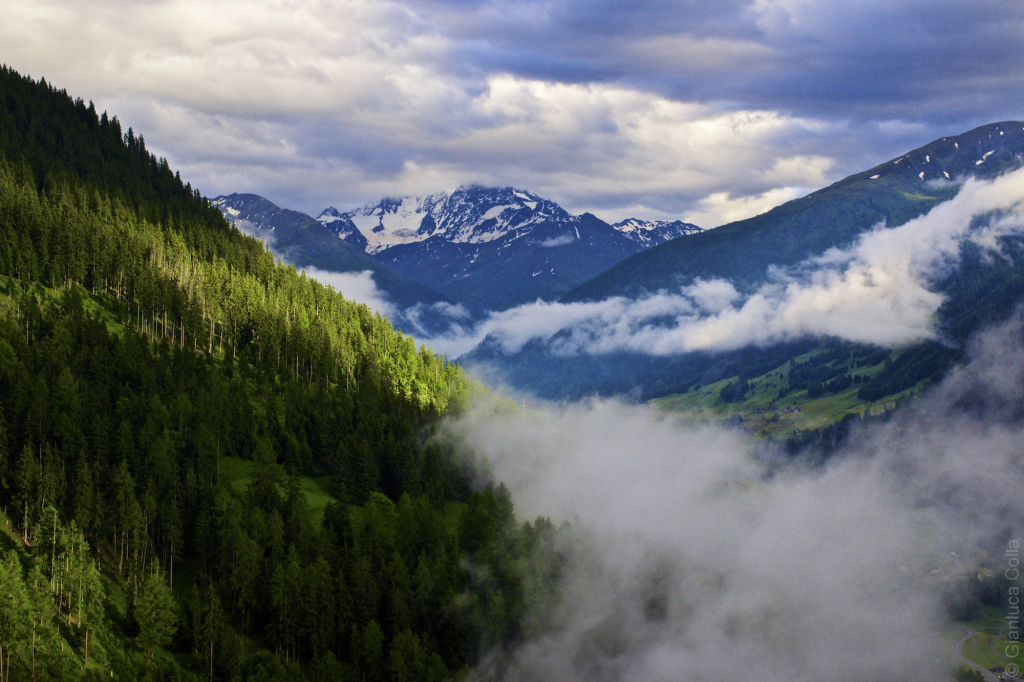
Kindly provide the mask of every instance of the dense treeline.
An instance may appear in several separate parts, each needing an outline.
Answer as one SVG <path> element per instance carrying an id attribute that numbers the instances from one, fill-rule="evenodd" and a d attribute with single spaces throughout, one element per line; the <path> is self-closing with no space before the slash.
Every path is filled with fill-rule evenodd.
<path id="1" fill-rule="evenodd" d="M 441 410 L 464 383 L 458 369 L 390 327 L 387 321 L 290 268 L 279 267 L 260 243 L 222 224 L 217 228 L 198 223 L 186 234 L 166 224 L 152 224 L 140 213 L 83 182 L 64 180 L 37 193 L 30 169 L 0 158 L 0 273 L 58 288 L 77 284 L 94 293 L 112 295 L 122 306 L 125 323 L 152 337 L 161 338 L 193 351 L 245 353 L 246 359 L 280 374 L 288 373 L 315 381 L 353 385 L 356 377 L 369 373 L 411 402 Z"/>
<path id="2" fill-rule="evenodd" d="M 556 535 L 547 522 L 517 526 L 508 493 L 501 487 L 474 492 L 447 452 L 424 436 L 469 388 L 460 370 L 389 326 L 388 321 L 274 260 L 261 244 L 236 232 L 210 204 L 146 150 L 143 139 L 64 93 L 3 68 L 0 72 L 0 386 L 0 503 L 8 517 L 0 575 L 0 680 L 116 674 L 126 678 L 441 680 L 472 663 L 484 651 L 519 638 L 521 617 L 558 561 L 523 574 L 523 557 Z M 305 476 L 329 476 L 333 500 L 315 522 L 303 488 Z M 252 461 L 251 481 L 240 489 L 220 474 L 220 463 L 228 456 Z"/>
<path id="3" fill-rule="evenodd" d="M 886 359 L 883 370 L 872 383 L 862 386 L 858 392 L 858 399 L 872 401 L 897 393 L 914 386 L 924 379 L 939 380 L 953 361 L 962 355 L 960 349 L 950 348 L 936 342 L 925 342 L 906 350 L 893 360 Z"/>
<path id="4" fill-rule="evenodd" d="M 294 660 L 331 671 L 330 678 L 360 671 L 363 680 L 441 679 L 474 659 L 480 647 L 514 638 L 524 596 L 519 592 L 512 538 L 524 543 L 538 531 L 516 529 L 510 500 L 502 489 L 471 493 L 453 526 L 446 513 L 445 500 L 463 496 L 457 473 L 450 471 L 437 447 L 416 448 L 414 426 L 377 390 L 344 391 L 290 377 L 279 383 L 256 365 L 201 354 L 131 332 L 111 333 L 101 311 L 87 312 L 77 288 L 49 301 L 10 282 L 15 311 L 0 321 L 0 391 L 4 398 L 0 435 L 0 472 L 6 511 L 35 561 L 26 561 L 27 583 L 43 586 L 54 602 L 38 619 L 59 622 L 84 658 L 86 631 L 92 627 L 93 659 L 124 673 L 135 670 L 116 655 L 118 633 L 135 634 L 150 649 L 145 621 L 161 585 L 170 578 L 183 599 L 165 598 L 166 620 L 178 622 L 176 648 L 210 664 L 215 679 L 248 667 L 299 677 L 284 664 Z M 297 470 L 332 472 L 338 502 L 327 506 L 321 526 L 314 525 L 296 474 Z M 255 460 L 252 481 L 241 496 L 219 479 L 218 460 L 229 454 Z M 102 603 L 111 597 L 98 579 L 97 569 L 112 576 L 125 604 L 122 623 L 104 623 Z M 0 631 L 0 644 L 28 669 L 33 656 L 23 633 Z M 68 674 L 68 663 L 50 646 L 33 657 L 55 676 Z M 472 577 L 462 563 L 467 553 L 488 578 Z M 261 646 L 280 654 L 272 660 L 254 656 Z M 290 465 L 291 477 L 276 464 L 279 455 Z M 457 594 L 466 600 L 461 609 L 453 606 Z"/>
<path id="5" fill-rule="evenodd" d="M 72 100 L 64 90 L 58 90 L 41 79 L 38 83 L 0 64 L 0 153 L 9 159 L 22 161 L 30 168 L 37 191 L 44 191 L 47 185 L 73 178 L 85 178 L 102 193 L 144 213 L 150 223 L 169 222 L 185 233 L 197 233 L 199 226 L 218 228 L 202 235 L 222 245 L 239 240 L 222 229 L 224 222 L 220 212 L 170 168 L 165 159 L 158 159 L 147 151 L 144 138 L 130 129 L 124 132 L 117 118 L 97 113 L 93 104 L 79 99 Z"/>

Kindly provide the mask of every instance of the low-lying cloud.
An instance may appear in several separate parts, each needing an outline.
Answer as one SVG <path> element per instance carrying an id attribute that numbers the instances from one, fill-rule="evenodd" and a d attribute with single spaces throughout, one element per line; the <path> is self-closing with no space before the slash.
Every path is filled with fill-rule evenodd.
<path id="1" fill-rule="evenodd" d="M 346 298 L 362 304 L 388 318 L 392 325 L 419 338 L 427 337 L 441 328 L 448 328 L 466 323 L 471 314 L 464 306 L 443 301 L 431 303 L 418 303 L 412 306 L 398 306 L 388 297 L 387 292 L 378 287 L 371 271 L 351 272 L 336 272 L 323 270 L 313 267 L 304 267 L 306 274 L 320 283 L 331 287 Z"/>
<path id="2" fill-rule="evenodd" d="M 542 515 L 572 522 L 585 539 L 562 548 L 568 554 L 557 598 L 536 606 L 534 635 L 511 653 L 497 652 L 477 671 L 480 679 L 649 682 L 726 679 L 782 681 L 824 679 L 857 681 L 948 678 L 949 646 L 939 631 L 947 627 L 941 594 L 974 581 L 979 565 L 1001 571 L 1002 549 L 1024 530 L 1021 406 L 1024 402 L 1024 335 L 1021 317 L 984 335 L 972 345 L 971 362 L 888 424 L 863 427 L 825 466 L 805 467 L 751 441 L 740 432 L 682 423 L 653 409 L 611 401 L 596 401 L 543 411 L 511 413 L 484 405 L 448 425 L 447 436 L 482 456 L 496 478 L 508 484 L 521 519 Z"/>
<path id="3" fill-rule="evenodd" d="M 374 281 L 372 272 L 368 270 L 359 272 L 338 272 L 322 270 L 314 267 L 304 267 L 307 276 L 323 284 L 331 287 L 346 298 L 365 305 L 372 310 L 378 312 L 383 316 L 390 317 L 399 311 L 387 297 L 385 292 L 379 289 Z"/>
<path id="4" fill-rule="evenodd" d="M 737 291 L 733 284 L 725 280 L 696 281 L 675 292 L 662 291 L 634 300 L 618 296 L 597 302 L 565 303 L 539 301 L 493 314 L 472 328 L 459 329 L 429 342 L 455 355 L 486 341 L 506 354 L 516 353 L 531 340 L 544 341 L 558 355 L 597 354 L 625 351 L 664 356 L 703 350 L 730 350 L 751 345 L 765 346 L 808 336 L 831 336 L 859 342 L 890 346 L 936 337 L 935 316 L 945 297 L 934 289 L 934 281 L 957 263 L 962 244 L 969 239 L 987 249 L 998 249 L 999 237 L 1024 233 L 1024 170 L 1017 170 L 990 181 L 966 180 L 957 195 L 918 218 L 892 229 L 881 225 L 861 236 L 850 248 L 830 250 L 791 269 L 768 271 L 765 283 L 750 294 Z"/>
<path id="5" fill-rule="evenodd" d="M 549 238 L 544 240 L 539 243 L 539 246 L 543 248 L 551 248 L 571 244 L 576 239 L 571 235 L 560 235 L 560 236 Z"/>

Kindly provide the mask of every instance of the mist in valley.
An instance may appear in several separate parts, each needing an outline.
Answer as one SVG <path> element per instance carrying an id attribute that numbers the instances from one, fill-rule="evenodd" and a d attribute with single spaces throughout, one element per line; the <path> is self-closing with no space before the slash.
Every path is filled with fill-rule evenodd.
<path id="1" fill-rule="evenodd" d="M 944 680 L 951 673 L 948 634 L 951 596 L 973 587 L 979 566 L 1002 572 L 1003 549 L 1024 530 L 1022 400 L 1024 392 L 1024 318 L 1020 315 L 973 338 L 966 362 L 887 422 L 868 422 L 854 431 L 846 445 L 826 462 L 808 463 L 737 430 L 686 421 L 648 406 L 596 400 L 533 410 L 511 410 L 499 403 L 485 403 L 445 425 L 444 437 L 473 453 L 489 477 L 508 486 L 520 520 L 543 516 L 562 526 L 558 541 L 564 570 L 556 592 L 534 603 L 527 638 L 512 650 L 494 650 L 477 671 L 478 679 L 643 681 L 724 679 L 765 680 L 889 680 L 907 676 Z"/>

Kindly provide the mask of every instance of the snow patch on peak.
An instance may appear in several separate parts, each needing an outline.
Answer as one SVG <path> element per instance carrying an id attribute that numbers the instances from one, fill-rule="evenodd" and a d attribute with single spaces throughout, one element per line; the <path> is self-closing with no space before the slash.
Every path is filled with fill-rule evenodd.
<path id="1" fill-rule="evenodd" d="M 572 217 L 556 204 L 529 192 L 509 187 L 491 188 L 474 185 L 461 187 L 450 194 L 442 193 L 421 197 L 388 198 L 346 213 L 326 209 L 317 220 L 335 230 L 333 222 L 347 219 L 366 240 L 366 251 L 375 254 L 395 246 L 436 238 L 453 243 L 484 243 L 499 239 L 512 232 L 519 233 L 542 221 L 564 222 Z"/>
<path id="2" fill-rule="evenodd" d="M 648 246 L 656 245 L 679 237 L 702 232 L 703 229 L 695 225 L 677 220 L 673 221 L 651 221 L 634 218 L 630 218 L 611 225 L 632 240 Z"/>

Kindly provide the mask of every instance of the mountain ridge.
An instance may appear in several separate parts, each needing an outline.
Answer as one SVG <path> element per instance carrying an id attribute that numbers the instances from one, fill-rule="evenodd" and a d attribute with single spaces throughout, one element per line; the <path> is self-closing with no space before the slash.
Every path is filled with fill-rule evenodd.
<path id="1" fill-rule="evenodd" d="M 647 246 L 654 246 L 679 237 L 695 234 L 706 230 L 691 223 L 687 223 L 680 220 L 661 220 L 651 221 L 634 218 L 627 219 L 611 225 L 636 241 Z"/>
<path id="2" fill-rule="evenodd" d="M 699 278 L 726 280 L 742 296 L 754 293 L 769 280 L 771 266 L 785 268 L 821 255 L 832 247 L 850 246 L 861 234 L 883 224 L 894 228 L 922 215 L 957 194 L 967 177 L 988 179 L 1024 166 L 1024 121 L 987 124 L 958 136 L 946 136 L 758 216 L 657 246 L 627 258 L 564 296 L 562 302 L 600 301 L 613 297 L 635 299 L 661 290 L 669 294 Z M 730 351 L 702 351 L 659 357 L 624 351 L 605 355 L 562 356 L 551 348 L 572 334 L 570 326 L 545 342 L 534 339 L 516 353 L 506 354 L 499 339 L 489 337 L 460 359 L 463 363 L 485 365 L 511 385 L 554 399 L 573 399 L 592 394 L 610 395 L 632 390 L 641 400 L 669 396 L 737 377 L 751 381 L 758 376 L 775 388 L 800 354 L 825 352 L 832 344 L 848 353 L 873 357 L 873 348 L 826 337 L 807 337 L 791 345 L 750 346 Z M 958 267 L 940 277 L 931 288 L 945 298 L 936 315 L 936 331 L 945 342 L 926 341 L 904 346 L 871 361 L 871 387 L 845 386 L 846 409 L 863 408 L 867 401 L 890 400 L 938 379 L 958 358 L 969 335 L 986 324 L 1001 321 L 1024 295 L 1024 239 L 1007 235 L 998 244 L 1005 258 L 994 258 L 968 243 L 961 250 Z M 787 394 L 787 405 L 798 406 L 810 398 L 808 387 Z M 716 403 L 714 409 L 728 411 L 727 406 Z M 767 401 L 755 406 L 763 412 Z"/>
<path id="3" fill-rule="evenodd" d="M 784 267 L 825 252 L 828 248 L 848 246 L 857 236 L 880 222 L 893 226 L 904 223 L 956 194 L 958 177 L 992 177 L 1024 163 L 1024 121 L 1006 121 L 984 125 L 957 136 L 947 136 L 841 180 L 801 198 L 789 201 L 760 215 L 700 232 L 685 240 L 673 240 L 627 258 L 596 277 L 573 288 L 562 300 L 572 302 L 597 300 L 616 295 L 634 296 L 677 287 L 699 278 L 724 278 L 747 285 L 761 280 L 770 266 Z"/>
<path id="4" fill-rule="evenodd" d="M 580 216 L 571 214 L 556 203 L 527 190 L 510 187 L 491 187 L 480 185 L 462 186 L 452 193 L 442 192 L 421 197 L 384 197 L 378 201 L 344 212 L 330 205 L 315 218 L 340 237 L 375 254 L 393 247 L 441 236 L 453 243 L 480 243 L 497 239 L 510 230 L 525 229 L 543 220 L 567 222 Z M 619 222 L 608 224 L 632 240 L 646 247 L 679 237 L 703 231 L 701 227 L 678 220 L 645 220 L 637 218 L 628 218 Z"/>
<path id="5" fill-rule="evenodd" d="M 538 300 L 552 300 L 627 256 L 667 240 L 700 232 L 702 228 L 680 221 L 647 221 L 632 218 L 612 225 L 588 213 L 573 215 L 554 202 L 531 192 L 513 187 L 489 187 L 474 185 L 421 197 L 387 197 L 346 213 L 329 206 L 316 219 L 344 241 L 361 248 L 397 272 L 413 280 L 418 281 L 469 307 L 476 315 Z"/>

